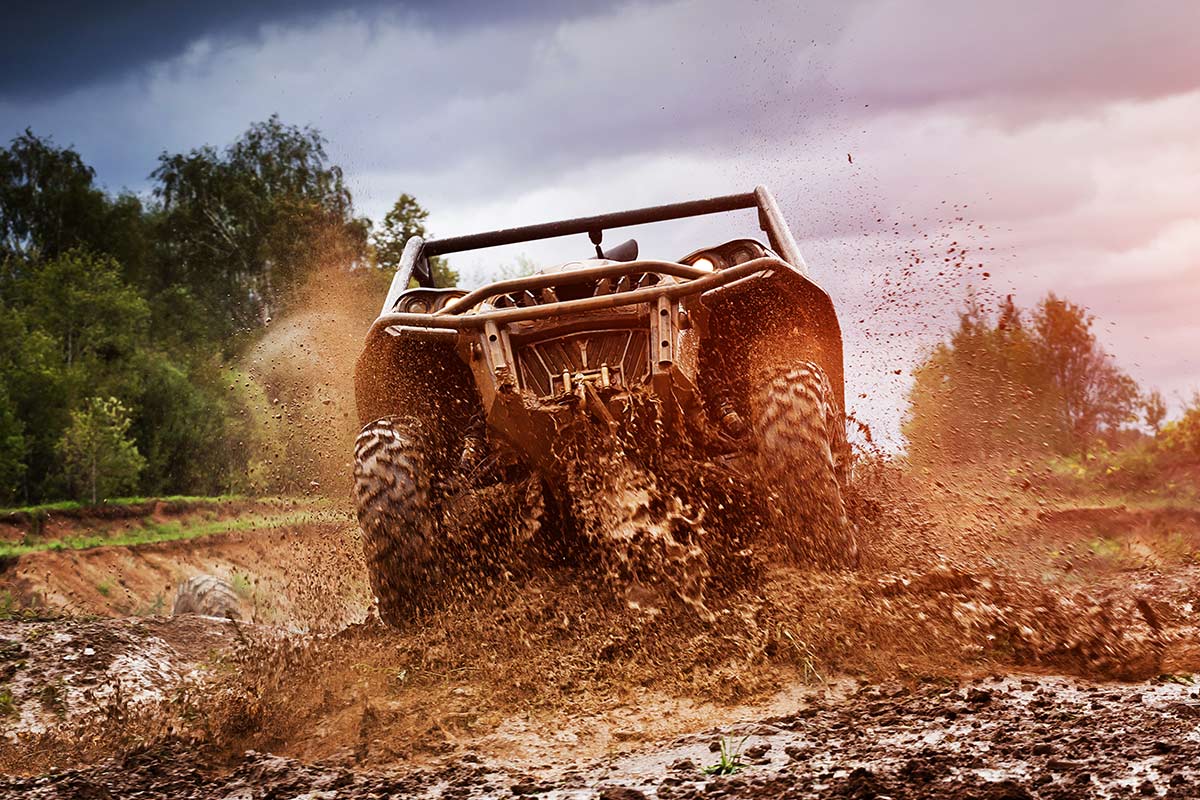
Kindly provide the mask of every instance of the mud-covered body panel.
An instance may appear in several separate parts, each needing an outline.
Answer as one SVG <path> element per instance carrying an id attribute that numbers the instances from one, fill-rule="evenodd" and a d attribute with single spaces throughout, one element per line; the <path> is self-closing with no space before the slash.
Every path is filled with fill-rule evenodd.
<path id="1" fill-rule="evenodd" d="M 828 375 L 839 403 L 843 402 L 840 330 L 829 297 L 797 269 L 772 255 L 728 269 L 728 282 L 717 273 L 688 277 L 652 273 L 657 262 L 631 262 L 603 278 L 587 277 L 581 292 L 579 277 L 568 272 L 542 273 L 525 294 L 510 281 L 494 294 L 486 288 L 472 294 L 485 299 L 470 309 L 424 315 L 396 313 L 382 316 L 372 329 L 355 377 L 362 423 L 390 414 L 410 414 L 434 421 L 451 438 L 480 416 L 486 420 L 489 438 L 514 450 L 521 460 L 544 471 L 553 471 L 557 452 L 581 430 L 622 426 L 630 408 L 646 405 L 630 402 L 630 395 L 648 396 L 669 433 L 686 436 L 712 429 L 710 420 L 725 402 L 745 413 L 755 376 L 782 357 L 817 362 Z M 501 310 L 492 305 L 498 295 L 511 302 Z M 581 262 L 577 272 L 584 273 L 597 262 Z M 622 305 L 621 288 L 631 301 Z"/>

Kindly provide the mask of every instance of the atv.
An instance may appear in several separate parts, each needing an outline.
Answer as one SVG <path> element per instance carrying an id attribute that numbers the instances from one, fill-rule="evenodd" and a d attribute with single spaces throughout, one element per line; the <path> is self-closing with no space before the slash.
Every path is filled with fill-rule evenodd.
<path id="1" fill-rule="evenodd" d="M 623 478 L 610 468 L 617 456 L 657 474 L 680 476 L 680 464 L 721 465 L 749 485 L 773 516 L 779 551 L 819 566 L 851 565 L 857 557 L 856 532 L 845 510 L 849 471 L 840 327 L 829 296 L 813 282 L 773 195 L 761 185 L 752 192 L 437 240 L 409 239 L 380 315 L 371 326 L 354 374 L 360 430 L 354 447 L 354 491 L 371 583 L 383 621 L 398 626 L 472 569 L 504 571 L 502 552 L 511 549 L 530 519 L 554 528 L 559 541 L 579 534 L 582 507 L 598 502 L 593 492 Z M 451 253 L 587 233 L 595 256 L 469 290 L 436 286 L 430 261 Z M 603 233 L 614 228 L 755 208 L 766 243 L 745 237 L 703 248 L 674 261 L 640 259 L 636 240 L 603 250 Z M 582 464 L 600 465 L 601 481 L 588 485 L 574 480 Z M 695 546 L 666 537 L 667 547 Z"/>

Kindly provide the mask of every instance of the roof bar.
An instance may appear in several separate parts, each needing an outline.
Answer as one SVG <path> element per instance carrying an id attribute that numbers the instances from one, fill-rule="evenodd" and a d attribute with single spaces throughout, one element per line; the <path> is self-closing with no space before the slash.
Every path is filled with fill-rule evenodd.
<path id="1" fill-rule="evenodd" d="M 630 226 L 757 207 L 758 200 L 755 191 L 700 200 L 650 207 L 476 234 L 424 241 L 422 255 L 430 257 L 476 249 L 506 245 L 521 242 Z"/>

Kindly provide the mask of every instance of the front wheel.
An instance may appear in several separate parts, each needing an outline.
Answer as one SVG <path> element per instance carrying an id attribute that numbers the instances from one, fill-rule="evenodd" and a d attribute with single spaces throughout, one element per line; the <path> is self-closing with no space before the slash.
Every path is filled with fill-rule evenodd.
<path id="1" fill-rule="evenodd" d="M 822 566 L 855 566 L 859 561 L 856 529 L 847 514 L 844 493 L 848 487 L 849 455 L 844 416 L 823 370 L 814 363 L 805 361 L 770 369 L 752 399 L 752 411 L 760 476 L 774 501 L 775 521 L 784 544 L 797 560 Z"/>
<path id="2" fill-rule="evenodd" d="M 542 483 L 530 477 L 477 487 L 445 467 L 427 425 L 415 418 L 390 416 L 364 426 L 355 443 L 354 492 L 370 583 L 383 622 L 399 628 L 416 613 L 433 609 L 450 597 L 467 596 L 507 576 L 520 560 L 516 556 L 540 528 L 543 509 Z"/>
<path id="3" fill-rule="evenodd" d="M 364 552 L 371 586 L 383 621 L 392 626 L 400 625 L 410 610 L 423 605 L 424 594 L 439 580 L 435 555 L 433 515 L 430 479 L 432 456 L 429 439 L 420 422 L 412 418 L 391 416 L 379 419 L 363 428 L 355 441 L 354 492 L 358 518 L 363 534 Z"/>

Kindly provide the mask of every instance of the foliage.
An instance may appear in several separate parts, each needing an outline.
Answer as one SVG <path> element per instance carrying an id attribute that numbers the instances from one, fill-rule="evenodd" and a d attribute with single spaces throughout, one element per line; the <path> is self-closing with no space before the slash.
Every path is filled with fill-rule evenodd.
<path id="1" fill-rule="evenodd" d="M 1160 433 L 1168 411 L 1165 400 L 1160 391 L 1154 390 L 1147 394 L 1142 404 L 1142 409 L 1145 422 L 1156 437 Z"/>
<path id="2" fill-rule="evenodd" d="M 428 239 L 429 233 L 425 224 L 429 214 L 412 195 L 405 193 L 400 196 L 385 216 L 379 229 L 372 234 L 372 241 L 378 266 L 389 271 L 395 271 L 399 266 L 405 243 L 414 236 Z M 440 287 L 458 286 L 460 277 L 457 271 L 451 268 L 445 258 L 435 257 L 429 260 L 435 284 Z"/>
<path id="3" fill-rule="evenodd" d="M 1035 309 L 1028 324 L 1010 297 L 994 319 L 971 297 L 948 341 L 936 345 L 917 369 L 904 426 L 910 457 L 919 463 L 950 464 L 1040 452 L 1085 452 L 1098 441 L 1116 442 L 1124 425 L 1133 421 L 1140 401 L 1137 385 L 1102 350 L 1092 330 L 1093 318 L 1081 307 L 1050 294 Z"/>
<path id="4" fill-rule="evenodd" d="M 90 497 L 91 504 L 119 492 L 136 487 L 138 475 L 145 465 L 145 461 L 128 435 L 131 423 L 128 410 L 115 398 L 89 398 L 81 410 L 72 413 L 70 424 L 60 440 L 58 448 L 69 483 L 76 497 Z"/>
<path id="5" fill-rule="evenodd" d="M 1135 411 L 1139 404 L 1139 390 L 1133 379 L 1116 367 L 1111 357 L 1102 350 L 1092 329 L 1094 318 L 1083 308 L 1050 293 L 1034 312 L 1035 344 L 1039 361 L 1047 371 L 1050 386 L 1056 390 L 1060 401 L 1054 406 L 1059 428 L 1068 434 L 1073 444 L 1085 450 L 1101 432 L 1113 432 L 1136 419 Z"/>
<path id="6" fill-rule="evenodd" d="M 132 278 L 146 273 L 150 253 L 147 218 L 139 198 L 126 194 L 112 199 L 94 185 L 94 172 L 71 148 L 59 148 L 51 140 L 39 138 L 28 129 L 13 140 L 8 149 L 0 150 L 0 298 L 4 297 L 9 284 L 37 270 L 39 266 L 73 249 L 86 249 L 114 257 Z"/>
<path id="7" fill-rule="evenodd" d="M 720 741 L 720 755 L 717 762 L 704 768 L 703 772 L 707 775 L 729 775 L 737 773 L 746 765 L 741 756 L 741 749 L 748 737 L 744 737 L 735 745 L 731 745 L 727 737 L 722 737 Z"/>
<path id="8" fill-rule="evenodd" d="M 183 285 L 209 314 L 208 325 L 217 336 L 258 327 L 285 310 L 292 295 L 314 271 L 325 264 L 353 262 L 365 257 L 368 222 L 353 216 L 352 200 L 340 167 L 329 163 L 325 140 L 315 129 L 284 125 L 276 115 L 265 122 L 256 123 L 223 152 L 206 146 L 184 154 L 162 154 L 152 176 L 162 212 L 158 234 L 171 258 L 159 272 L 160 288 Z"/>
<path id="9" fill-rule="evenodd" d="M 1200 463 L 1200 391 L 1193 395 L 1189 404 L 1185 409 L 1180 419 L 1168 423 L 1163 427 L 1158 440 L 1163 451 L 1180 460 L 1190 463 Z"/>
<path id="10" fill-rule="evenodd" d="M 113 362 L 133 352 L 139 339 L 145 335 L 149 318 L 149 306 L 137 291 L 123 282 L 120 266 L 110 257 L 93 255 L 83 250 L 73 249 L 44 264 L 24 286 L 24 306 L 41 329 L 52 336 L 60 345 L 63 363 L 69 368 L 86 357 Z"/>
<path id="11" fill-rule="evenodd" d="M 0 383 L 0 503 L 10 502 L 19 495 L 26 470 L 25 457 L 26 446 L 24 434 L 24 424 L 17 416 L 15 407 L 4 386 Z"/>
<path id="12" fill-rule="evenodd" d="M 538 264 L 525 254 L 519 254 L 511 264 L 503 264 L 498 267 L 490 280 L 498 281 L 530 276 L 536 273 L 538 269 Z"/>
<path id="13" fill-rule="evenodd" d="M 372 312 L 386 290 L 387 274 L 374 266 L 392 259 L 386 252 L 376 257 L 368 241 L 370 221 L 356 215 L 341 169 L 329 159 L 324 138 L 313 128 L 288 125 L 276 117 L 252 125 L 230 145 L 161 155 L 152 174 L 152 200 L 104 193 L 79 153 L 26 130 L 0 150 L 0 505 L 41 503 L 92 492 L 81 477 L 80 442 L 95 413 L 94 397 L 120 404 L 127 424 L 118 454 L 145 460 L 134 481 L 114 475 L 118 487 L 144 494 L 205 494 L 276 489 L 281 471 L 280 424 L 260 385 L 239 367 L 270 319 L 313 299 L 335 273 L 351 279 L 354 297 L 369 298 Z M 425 231 L 426 211 L 405 194 L 375 242 Z M 97 463 L 96 497 L 117 492 Z M 439 281 L 458 279 L 446 271 Z"/>
<path id="14" fill-rule="evenodd" d="M 299 511 L 268 515 L 242 516 L 232 519 L 192 524 L 183 521 L 161 523 L 146 521 L 143 527 L 120 532 L 111 536 L 95 535 L 38 541 L 28 540 L 17 543 L 0 541 L 0 559 L 44 551 L 81 550 L 107 546 L 133 546 L 151 543 L 193 539 L 231 532 L 289 527 L 302 524 L 331 522 L 338 519 L 337 515 L 319 511 Z"/>
<path id="15" fill-rule="evenodd" d="M 252 465 L 252 457 L 258 450 L 263 433 L 256 425 L 250 407 L 262 401 L 253 397 L 248 379 L 240 371 L 224 368 L 215 360 L 197 360 L 183 366 L 159 353 L 147 352 L 140 355 L 135 369 L 141 378 L 133 399 L 139 411 L 134 421 L 133 431 L 147 460 L 146 476 L 141 484 L 141 491 L 151 494 L 167 493 L 182 486 L 188 493 L 205 494 L 237 493 L 246 490 L 246 476 Z"/>
<path id="16" fill-rule="evenodd" d="M 9 262 L 37 257 L 51 258 L 68 249 L 93 241 L 102 225 L 106 201 L 103 193 L 93 186 L 94 173 L 73 150 L 56 148 L 51 141 L 40 139 L 28 129 L 15 138 L 8 149 L 0 152 L 0 259 Z"/>

